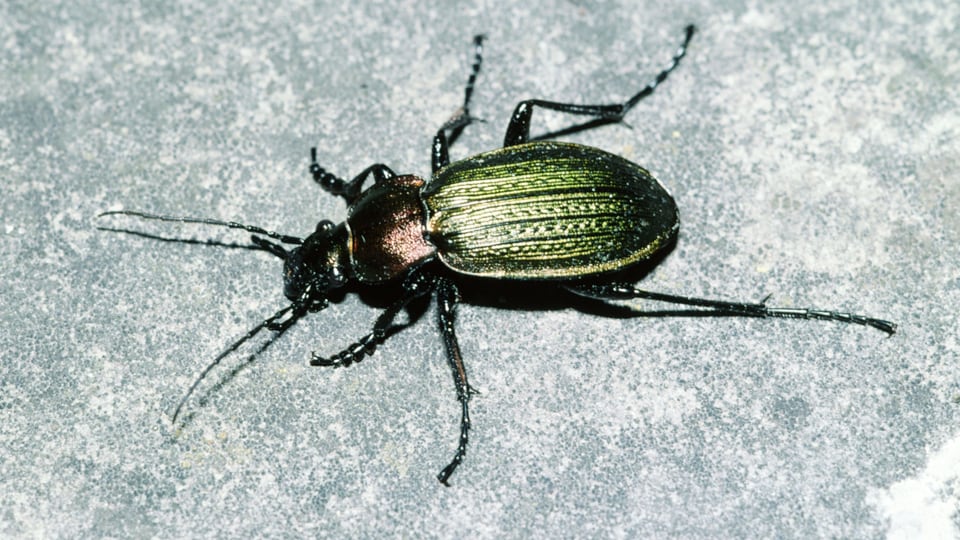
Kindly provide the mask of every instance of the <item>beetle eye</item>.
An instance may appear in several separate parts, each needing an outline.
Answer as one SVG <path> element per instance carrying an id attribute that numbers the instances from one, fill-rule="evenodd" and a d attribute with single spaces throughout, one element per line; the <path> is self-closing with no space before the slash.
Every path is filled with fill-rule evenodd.
<path id="1" fill-rule="evenodd" d="M 335 225 L 332 221 L 328 220 L 322 220 L 317 223 L 315 231 L 318 233 L 327 233 L 335 227 Z"/>

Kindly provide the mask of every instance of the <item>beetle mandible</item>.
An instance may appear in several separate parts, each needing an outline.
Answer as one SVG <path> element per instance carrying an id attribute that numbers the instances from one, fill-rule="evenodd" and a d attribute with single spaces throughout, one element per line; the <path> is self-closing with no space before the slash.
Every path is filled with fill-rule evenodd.
<path id="1" fill-rule="evenodd" d="M 435 294 L 439 326 L 461 409 L 459 440 L 452 460 L 437 476 L 444 485 L 465 457 L 470 427 L 468 404 L 473 393 L 454 329 L 455 310 L 459 300 L 458 276 L 550 283 L 580 296 L 601 302 L 637 298 L 692 306 L 706 314 L 743 317 L 820 319 L 870 326 L 893 335 L 897 326 L 889 321 L 831 310 L 769 307 L 764 303 L 744 303 L 685 297 L 639 290 L 622 279 L 622 272 L 662 254 L 680 230 L 676 201 L 645 169 L 621 157 L 591 147 L 530 137 L 530 120 L 535 107 L 586 117 L 590 120 L 549 136 L 622 121 L 631 108 L 664 81 L 684 57 L 696 29 L 691 24 L 670 63 L 645 87 L 621 104 L 584 105 L 532 99 L 519 102 L 507 127 L 503 147 L 450 163 L 447 149 L 473 120 L 469 107 L 481 62 L 483 36 L 474 37 L 475 57 L 460 111 L 437 131 L 432 144 L 432 176 L 429 182 L 415 175 L 396 175 L 386 164 L 372 164 L 348 182 L 319 166 L 316 147 L 311 149 L 310 175 L 324 190 L 347 201 L 349 217 L 340 225 L 325 219 L 304 239 L 234 222 L 118 210 L 99 214 L 222 226 L 252 232 L 253 247 L 283 259 L 284 293 L 290 304 L 269 317 L 223 351 L 196 379 L 174 411 L 173 422 L 201 380 L 222 360 L 265 328 L 279 336 L 306 314 L 327 308 L 331 294 L 350 283 L 371 284 L 397 282 L 400 297 L 379 315 L 371 331 L 332 357 L 313 353 L 310 365 L 338 367 L 357 362 L 384 342 L 396 316 L 415 300 Z M 370 176 L 374 184 L 362 189 Z"/>

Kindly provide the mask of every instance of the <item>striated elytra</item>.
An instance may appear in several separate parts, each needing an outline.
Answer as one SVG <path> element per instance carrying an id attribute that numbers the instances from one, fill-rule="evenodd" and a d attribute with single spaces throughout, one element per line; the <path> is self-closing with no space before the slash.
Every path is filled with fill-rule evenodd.
<path id="1" fill-rule="evenodd" d="M 481 62 L 483 36 L 474 38 L 475 60 L 466 88 L 462 110 L 437 131 L 432 148 L 432 177 L 429 182 L 414 175 L 397 175 L 384 164 L 372 164 L 348 183 L 318 165 L 316 148 L 311 149 L 311 176 L 323 189 L 346 200 L 349 217 L 341 224 L 321 220 L 313 233 L 302 239 L 235 222 L 124 211 L 105 212 L 99 216 L 125 215 L 148 219 L 221 226 L 253 232 L 251 248 L 267 251 L 284 260 L 284 293 L 290 302 L 228 347 L 202 371 L 173 412 L 174 423 L 191 394 L 210 371 L 244 343 L 265 329 L 275 334 L 255 351 L 255 356 L 306 314 L 327 308 L 332 294 L 350 284 L 397 283 L 400 297 L 381 313 L 370 332 L 329 358 L 314 353 L 310 363 L 317 366 L 346 366 L 361 360 L 385 340 L 396 316 L 416 299 L 436 295 L 439 326 L 461 408 L 460 435 L 453 459 L 437 476 L 444 485 L 465 456 L 470 426 L 468 403 L 472 394 L 454 328 L 460 276 L 473 276 L 481 279 L 542 282 L 599 302 L 637 298 L 693 306 L 693 313 L 725 316 L 818 319 L 865 325 L 893 334 L 897 325 L 887 321 L 833 310 L 767 307 L 764 303 L 729 302 L 642 291 L 624 280 L 625 272 L 665 251 L 680 229 L 675 199 L 645 169 L 617 155 L 582 145 L 530 138 L 530 120 L 535 108 L 588 117 L 588 121 L 556 133 L 568 133 L 620 121 L 628 111 L 667 78 L 684 56 L 695 29 L 688 25 L 683 42 L 667 67 L 640 91 L 621 104 L 579 105 L 534 99 L 520 102 L 515 109 L 504 138 L 504 147 L 450 163 L 447 149 L 473 120 L 468 109 Z M 370 176 L 375 182 L 365 190 L 362 185 Z M 107 230 L 134 232 L 103 226 Z"/>
<path id="2" fill-rule="evenodd" d="M 484 277 L 533 280 L 555 280 L 583 277 L 619 270 L 645 260 L 668 243 L 679 229 L 678 211 L 672 196 L 645 169 L 618 156 L 587 146 L 560 142 L 539 141 L 511 146 L 474 156 L 440 168 L 422 194 L 427 211 L 427 239 L 438 248 L 437 256 L 445 265 L 460 273 Z"/>

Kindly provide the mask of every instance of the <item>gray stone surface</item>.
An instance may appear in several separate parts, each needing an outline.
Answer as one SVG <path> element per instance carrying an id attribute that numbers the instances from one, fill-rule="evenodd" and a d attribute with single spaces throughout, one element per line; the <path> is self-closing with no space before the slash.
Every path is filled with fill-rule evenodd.
<path id="1" fill-rule="evenodd" d="M 775 2 L 530 2 L 348 3 L 104 3 L 81 1 L 0 4 L 0 494 L 0 537 L 298 537 L 856 537 L 957 536 L 960 450 L 958 309 L 960 305 L 959 3 L 947 1 Z M 456 158 L 498 146 L 514 103 L 528 97 L 587 102 L 626 98 L 664 65 L 690 21 L 700 27 L 683 66 L 620 125 L 569 137 L 620 154 L 649 168 L 676 196 L 684 223 L 677 248 L 642 284 L 651 290 L 714 297 L 841 309 L 889 318 L 901 324 L 897 335 L 836 323 L 705 318 L 604 318 L 570 309 L 520 310 L 469 304 L 460 307 L 459 334 L 472 382 L 483 393 L 473 401 L 474 430 L 466 462 L 445 489 L 434 478 L 453 452 L 459 411 L 431 311 L 361 364 L 342 371 L 307 367 L 309 351 L 334 352 L 370 327 L 378 306 L 352 297 L 301 323 L 233 377 L 221 369 L 188 406 L 189 422 L 175 430 L 168 417 L 198 372 L 226 345 L 283 304 L 279 262 L 261 253 L 163 242 L 95 230 L 97 212 L 122 208 L 238 220 L 293 234 L 307 234 L 319 218 L 344 219 L 343 203 L 321 193 L 306 176 L 307 149 L 318 144 L 324 166 L 345 177 L 378 160 L 399 171 L 428 174 L 430 136 L 459 104 L 474 32 L 489 36 L 473 110 L 487 122 L 470 127 L 453 152 Z M 243 242 L 245 237 L 216 229 L 123 222 L 154 234 Z M 565 119 L 544 113 L 538 126 L 563 127 Z"/>

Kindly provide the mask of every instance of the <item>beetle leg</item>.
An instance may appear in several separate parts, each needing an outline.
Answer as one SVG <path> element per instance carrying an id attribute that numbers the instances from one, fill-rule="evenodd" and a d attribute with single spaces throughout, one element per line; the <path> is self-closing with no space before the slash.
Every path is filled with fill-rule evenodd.
<path id="1" fill-rule="evenodd" d="M 384 342 L 396 316 L 411 302 L 432 292 L 436 285 L 435 280 L 432 276 L 420 271 L 414 271 L 403 283 L 404 296 L 388 308 L 377 318 L 372 331 L 338 353 L 328 357 L 323 357 L 314 352 L 309 363 L 313 366 L 338 367 L 346 367 L 353 363 L 362 360 L 365 356 L 373 354 L 378 346 Z"/>
<path id="2" fill-rule="evenodd" d="M 433 141 L 432 154 L 432 169 L 435 173 L 439 168 L 449 163 L 448 148 L 457 140 L 463 129 L 477 119 L 470 116 L 469 107 L 476 80 L 482 64 L 482 43 L 485 36 L 477 34 L 474 38 L 475 51 L 473 64 L 464 91 L 464 101 L 461 107 L 439 130 Z"/>
<path id="3" fill-rule="evenodd" d="M 391 306 L 379 316 L 372 331 L 338 353 L 325 358 L 314 352 L 309 363 L 313 366 L 338 367 L 346 367 L 353 363 L 362 360 L 365 356 L 373 354 L 379 344 L 383 343 L 387 336 L 387 331 L 392 324 L 393 320 L 399 312 L 407 303 L 407 298 Z"/>
<path id="4" fill-rule="evenodd" d="M 440 277 L 437 288 L 438 312 L 438 320 L 448 359 L 452 371 L 457 394 L 457 399 L 461 404 L 461 417 L 459 442 L 453 459 L 438 475 L 438 480 L 447 486 L 449 478 L 465 457 L 470 425 L 468 402 L 474 392 L 468 384 L 466 372 L 454 328 L 456 306 L 459 300 L 459 293 L 453 281 Z"/>
<path id="5" fill-rule="evenodd" d="M 641 90 L 623 103 L 615 104 L 585 105 L 562 103 L 537 99 L 522 101 L 516 107 L 506 132 L 504 146 L 509 146 L 526 143 L 531 139 L 529 134 L 531 118 L 534 106 L 565 113 L 595 117 L 594 119 L 580 124 L 574 125 L 559 131 L 536 137 L 534 139 L 542 139 L 577 132 L 606 124 L 620 122 L 630 109 L 643 98 L 653 93 L 654 89 L 678 66 L 680 60 L 685 56 L 687 48 L 696 28 L 692 24 L 686 27 L 684 40 L 673 57 L 669 65 Z"/>
<path id="6" fill-rule="evenodd" d="M 464 128 L 475 120 L 470 114 L 469 106 L 474 90 L 475 83 L 482 64 L 482 43 L 485 37 L 484 35 L 476 35 L 473 42 L 475 50 L 474 53 L 474 60 L 469 77 L 464 89 L 464 99 L 462 107 L 441 127 L 441 130 L 451 132 L 448 138 L 450 145 L 454 143 Z"/>
<path id="7" fill-rule="evenodd" d="M 811 308 L 788 308 L 768 307 L 765 303 L 766 299 L 759 303 L 744 303 L 695 298 L 644 291 L 625 284 L 565 285 L 569 291 L 584 297 L 603 300 L 620 300 L 638 298 L 705 308 L 707 310 L 692 310 L 669 313 L 676 315 L 686 315 L 707 314 L 717 316 L 752 317 L 763 318 L 785 318 L 827 320 L 862 325 L 878 329 L 892 335 L 896 330 L 896 324 L 888 321 L 851 313 Z"/>
<path id="8" fill-rule="evenodd" d="M 343 197 L 348 204 L 352 204 L 362 191 L 362 186 L 367 177 L 372 175 L 375 182 L 380 182 L 397 175 L 387 166 L 379 163 L 369 166 L 349 182 L 330 173 L 320 166 L 317 160 L 317 150 L 314 146 L 310 151 L 311 157 L 310 172 L 314 180 L 326 191 L 334 195 Z"/>
<path id="9" fill-rule="evenodd" d="M 434 137 L 432 148 L 432 172 L 435 173 L 442 167 L 449 164 L 448 148 L 448 144 L 444 129 L 442 127 Z"/>
<path id="10" fill-rule="evenodd" d="M 465 117 L 469 119 L 469 104 L 474 90 L 474 86 L 482 64 L 482 43 L 485 36 L 481 34 L 474 36 L 474 62 L 471 69 L 471 73 L 466 84 L 464 92 L 464 101 L 462 109 L 462 114 L 458 117 Z M 451 137 L 451 144 L 455 138 Z"/>

